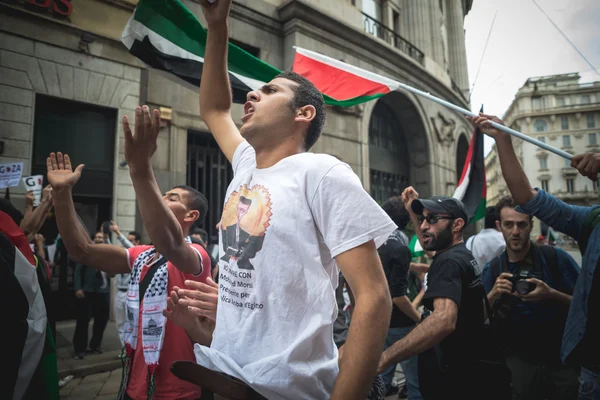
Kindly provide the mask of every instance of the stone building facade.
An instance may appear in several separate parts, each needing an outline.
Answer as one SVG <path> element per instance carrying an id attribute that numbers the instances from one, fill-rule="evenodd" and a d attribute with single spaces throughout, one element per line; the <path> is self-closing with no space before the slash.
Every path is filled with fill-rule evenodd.
<path id="1" fill-rule="evenodd" d="M 600 151 L 600 82 L 580 83 L 580 76 L 576 73 L 529 78 L 519 90 L 504 116 L 504 122 L 509 126 L 532 137 L 572 154 Z M 589 206 L 598 202 L 598 184 L 580 175 L 575 169 L 570 167 L 570 161 L 536 146 L 518 139 L 513 139 L 517 154 L 532 185 L 543 189 L 570 204 Z M 486 159 L 486 170 L 488 185 L 488 202 L 494 205 L 501 196 L 509 194 L 501 172 L 495 146 Z M 534 228 L 534 235 L 539 235 L 542 228 L 538 222 Z"/>
<path id="2" fill-rule="evenodd" d="M 86 163 L 82 180 L 74 193 L 80 214 L 89 230 L 96 230 L 102 220 L 116 220 L 123 230 L 143 230 L 135 202 L 135 196 L 124 160 L 121 116 L 130 115 L 140 103 L 162 108 L 162 130 L 153 164 L 161 189 L 187 183 L 198 188 L 208 196 L 211 210 L 206 222 L 212 241 L 216 240 L 215 225 L 219 218 L 226 186 L 231 176 L 230 167 L 198 116 L 198 94 L 147 68 L 129 54 L 118 39 L 138 0 L 79 0 L 71 4 L 68 0 L 1 0 L 0 5 L 0 141 L 4 142 L 0 162 L 23 161 L 26 175 L 44 172 L 43 161 L 49 151 L 62 149 L 70 152 L 75 163 Z M 463 22 L 473 0 L 234 0 L 230 26 L 232 41 L 279 69 L 291 69 L 294 55 L 293 45 L 307 48 L 406 83 L 468 109 L 468 81 Z M 325 132 L 311 151 L 331 153 L 350 164 L 375 199 L 382 201 L 411 184 L 424 196 L 453 193 L 468 147 L 472 128 L 461 115 L 427 100 L 399 90 L 374 102 L 346 109 L 329 108 Z M 199 3 L 183 0 L 190 10 L 203 20 Z M 16 204 L 22 206 L 23 188 L 15 188 L 11 193 Z M 242 112 L 241 104 L 232 109 L 238 122 Z"/>

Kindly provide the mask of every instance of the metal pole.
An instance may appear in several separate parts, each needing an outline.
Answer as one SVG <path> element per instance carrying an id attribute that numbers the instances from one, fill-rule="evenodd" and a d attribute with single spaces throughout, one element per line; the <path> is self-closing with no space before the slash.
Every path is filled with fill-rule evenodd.
<path id="1" fill-rule="evenodd" d="M 532 138 L 522 133 L 492 121 L 490 121 L 492 126 L 497 129 L 503 131 L 535 145 L 567 159 L 571 160 L 573 156 L 569 153 Z M 430 94 L 414 88 L 405 84 L 396 81 L 398 87 L 431 100 L 447 107 L 467 116 L 474 117 L 479 116 L 477 114 L 462 108 L 442 99 L 435 97 Z"/>

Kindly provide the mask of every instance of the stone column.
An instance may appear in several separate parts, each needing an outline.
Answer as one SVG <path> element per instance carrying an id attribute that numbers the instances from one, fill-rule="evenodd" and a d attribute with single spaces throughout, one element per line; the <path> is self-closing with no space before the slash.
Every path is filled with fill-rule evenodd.
<path id="1" fill-rule="evenodd" d="M 425 54 L 428 55 L 431 53 L 431 36 L 430 34 L 431 18 L 430 14 L 431 0 L 420 0 L 418 1 L 410 1 L 404 2 L 404 6 L 401 11 L 403 15 L 401 18 L 404 23 L 408 25 L 409 36 L 402 36 L 408 40 Z"/>
<path id="2" fill-rule="evenodd" d="M 462 90 L 466 94 L 469 88 L 469 84 L 465 43 L 463 6 L 463 0 L 446 0 L 445 4 L 446 8 L 446 16 L 448 36 L 450 73 L 451 77 Z"/>
<path id="3" fill-rule="evenodd" d="M 444 17 L 439 9 L 439 5 L 437 0 L 432 0 L 429 6 L 430 20 L 430 26 L 431 54 L 427 55 L 438 63 L 437 64 L 443 67 L 444 61 L 442 38 L 440 28 L 441 23 L 441 19 Z"/>

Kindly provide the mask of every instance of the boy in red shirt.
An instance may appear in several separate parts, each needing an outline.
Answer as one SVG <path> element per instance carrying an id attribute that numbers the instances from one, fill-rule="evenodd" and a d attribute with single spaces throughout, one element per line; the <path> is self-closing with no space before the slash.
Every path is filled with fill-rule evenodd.
<path id="1" fill-rule="evenodd" d="M 166 308 L 168 295 L 173 288 L 185 287 L 185 280 L 204 282 L 210 275 L 211 265 L 209 256 L 202 247 L 191 243 L 187 235 L 206 215 L 208 206 L 206 199 L 199 191 L 187 186 L 178 186 L 162 195 L 154 176 L 150 160 L 156 149 L 159 130 L 159 115 L 157 109 L 151 117 L 148 107 L 136 108 L 135 135 L 131 131 L 127 118 L 123 119 L 125 138 L 125 155 L 134 187 L 141 216 L 153 246 L 136 246 L 127 250 L 121 247 L 107 244 L 91 245 L 86 231 L 77 217 L 72 198 L 72 188 L 80 178 L 84 165 L 79 166 L 73 171 L 68 155 L 51 153 L 47 160 L 48 179 L 53 188 L 57 226 L 71 258 L 81 263 L 109 273 L 132 273 L 127 296 L 127 321 L 123 340 L 126 344 L 127 358 L 120 399 L 187 400 L 198 399 L 201 395 L 200 388 L 177 378 L 169 372 L 171 362 L 178 360 L 195 361 L 192 342 L 183 329 L 164 317 L 162 311 Z"/>

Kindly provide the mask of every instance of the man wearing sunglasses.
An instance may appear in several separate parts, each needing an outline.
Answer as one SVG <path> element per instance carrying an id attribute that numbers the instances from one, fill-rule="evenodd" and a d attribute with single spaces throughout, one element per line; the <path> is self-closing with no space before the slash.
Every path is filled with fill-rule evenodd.
<path id="1" fill-rule="evenodd" d="M 427 200 L 419 200 L 417 192 L 411 186 L 404 191 L 402 196 L 424 251 L 435 251 L 435 256 L 429 270 L 423 304 L 433 312 L 405 337 L 386 350 L 381 356 L 380 371 L 393 364 L 418 354 L 420 391 L 425 399 L 441 399 L 453 396 L 463 399 L 480 399 L 483 392 L 478 386 L 479 382 L 476 365 L 478 358 L 478 341 L 482 334 L 484 318 L 483 290 L 476 269 L 477 264 L 470 251 L 466 249 L 463 239 L 463 230 L 468 221 L 468 213 L 463 203 L 456 199 L 442 196 L 437 196 Z"/>

